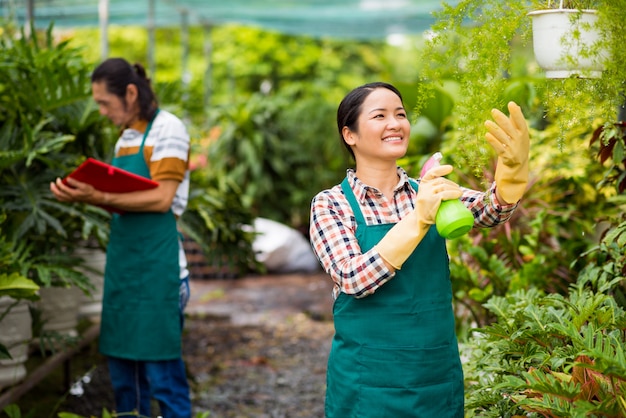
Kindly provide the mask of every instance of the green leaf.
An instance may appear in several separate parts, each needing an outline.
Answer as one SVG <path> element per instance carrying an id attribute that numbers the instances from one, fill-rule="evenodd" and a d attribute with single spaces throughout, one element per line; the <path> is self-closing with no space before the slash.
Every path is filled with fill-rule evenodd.
<path id="1" fill-rule="evenodd" d="M 9 274 L 4 273 L 0 274 L 0 296 L 9 296 L 16 299 L 25 298 L 30 298 L 34 296 L 39 287 L 35 282 L 23 276 L 17 272 Z"/>
<path id="2" fill-rule="evenodd" d="M 21 418 L 21 412 L 19 407 L 15 404 L 10 404 L 3 409 L 3 413 L 4 412 L 7 414 L 8 418 Z"/>

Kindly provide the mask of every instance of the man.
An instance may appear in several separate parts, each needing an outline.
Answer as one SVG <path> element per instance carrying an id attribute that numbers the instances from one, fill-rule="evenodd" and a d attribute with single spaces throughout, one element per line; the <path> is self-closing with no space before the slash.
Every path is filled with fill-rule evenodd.
<path id="1" fill-rule="evenodd" d="M 112 214 L 110 236 L 108 244 L 100 339 L 100 350 L 107 358 L 118 414 L 132 412 L 151 417 L 150 398 L 156 398 L 163 418 L 191 418 L 190 396 L 181 349 L 182 316 L 189 294 L 188 271 L 175 220 L 183 213 L 187 203 L 189 184 L 188 160 L 190 143 L 189 136 L 181 120 L 167 111 L 159 110 L 156 98 L 144 68 L 138 64 L 132 65 L 122 58 L 111 58 L 99 65 L 91 75 L 92 93 L 101 113 L 123 130 L 116 144 L 113 165 L 158 182 L 158 187 L 148 190 L 123 193 L 107 193 L 69 177 L 66 184 L 59 178 L 49 186 L 57 199 L 64 202 L 81 202 L 114 208 L 121 213 Z"/>

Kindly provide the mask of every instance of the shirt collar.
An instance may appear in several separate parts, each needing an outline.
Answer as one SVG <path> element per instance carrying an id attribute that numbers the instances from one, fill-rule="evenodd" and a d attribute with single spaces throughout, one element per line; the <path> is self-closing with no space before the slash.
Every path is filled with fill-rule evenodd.
<path id="1" fill-rule="evenodd" d="M 365 202 L 368 192 L 378 192 L 376 188 L 369 186 L 364 183 L 357 177 L 354 169 L 351 168 L 347 170 L 347 178 L 350 186 L 357 200 L 361 203 Z M 413 189 L 410 185 L 408 175 L 403 168 L 397 166 L 397 172 L 399 179 L 397 184 L 394 189 L 394 193 L 400 191 L 398 190 Z"/>
<path id="2" fill-rule="evenodd" d="M 140 120 L 133 122 L 130 126 L 126 127 L 121 130 L 120 135 L 124 140 L 131 140 L 135 138 L 140 135 L 144 134 L 147 128 L 148 122 L 144 120 Z"/>
<path id="3" fill-rule="evenodd" d="M 148 123 L 148 121 L 140 119 L 132 123 L 127 129 L 132 129 L 142 133 L 144 133 L 147 127 Z"/>

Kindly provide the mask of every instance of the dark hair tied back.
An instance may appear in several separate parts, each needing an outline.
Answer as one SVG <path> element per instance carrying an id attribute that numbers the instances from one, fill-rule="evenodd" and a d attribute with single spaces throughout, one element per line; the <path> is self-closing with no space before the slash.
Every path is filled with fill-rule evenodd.
<path id="1" fill-rule="evenodd" d="M 158 104 L 155 94 L 152 89 L 150 80 L 147 76 L 145 68 L 139 62 L 132 65 L 123 58 L 109 58 L 100 64 L 93 72 L 91 78 L 91 83 L 100 82 L 104 82 L 108 92 L 117 96 L 123 101 L 125 100 L 127 88 L 129 84 L 136 85 L 138 92 L 138 98 L 140 110 L 140 117 L 145 120 L 151 120 L 157 110 Z"/>
<path id="2" fill-rule="evenodd" d="M 141 78 L 146 79 L 149 83 L 150 81 L 150 80 L 147 76 L 147 74 L 145 68 L 139 63 L 135 63 L 133 66 L 134 69 L 137 75 Z"/>

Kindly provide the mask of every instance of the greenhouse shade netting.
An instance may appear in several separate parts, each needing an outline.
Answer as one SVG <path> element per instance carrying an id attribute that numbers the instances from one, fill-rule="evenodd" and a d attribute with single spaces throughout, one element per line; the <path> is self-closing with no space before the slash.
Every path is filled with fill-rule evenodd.
<path id="1" fill-rule="evenodd" d="M 134 1 L 124 0 L 0 0 L 0 10 L 5 20 L 12 20 L 21 26 L 27 23 L 31 14 L 36 28 L 46 28 L 52 23 L 57 28 L 94 27 L 102 24 L 102 14 L 106 11 L 107 24 L 167 27 L 179 26 L 182 19 L 186 20 L 186 24 L 210 26 L 230 23 L 255 26 L 288 34 L 321 37 L 361 39 L 384 39 L 392 35 L 419 34 L 427 30 L 434 21 L 433 12 L 442 9 L 442 0 L 297 0 L 142 0 Z M 459 1 L 447 1 L 450 5 Z"/>

